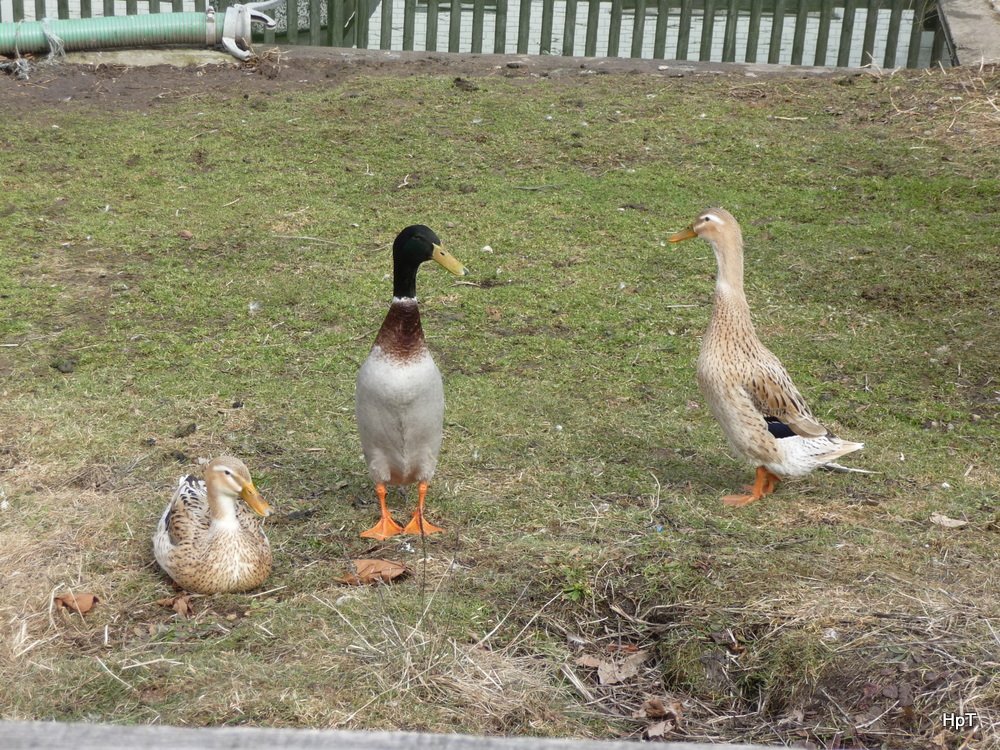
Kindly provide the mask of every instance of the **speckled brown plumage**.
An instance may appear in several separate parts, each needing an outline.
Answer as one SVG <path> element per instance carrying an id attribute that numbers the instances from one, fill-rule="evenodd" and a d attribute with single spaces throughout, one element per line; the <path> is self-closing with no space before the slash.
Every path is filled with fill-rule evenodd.
<path id="1" fill-rule="evenodd" d="M 232 481 L 252 486 L 248 471 L 238 459 L 224 457 L 211 462 L 206 469 L 207 482 L 193 476 L 182 477 L 172 499 L 163 513 L 154 538 L 154 553 L 159 564 L 178 586 L 196 593 L 214 593 L 251 590 L 262 584 L 270 574 L 272 563 L 272 552 L 263 528 L 263 519 L 241 501 L 229 499 L 217 480 L 208 475 L 209 471 L 227 471 Z"/>
<path id="2" fill-rule="evenodd" d="M 771 491 L 778 477 L 803 475 L 850 452 L 861 449 L 863 444 L 840 440 L 816 419 L 778 358 L 760 342 L 754 329 L 743 286 L 743 239 L 738 223 L 726 210 L 719 208 L 706 211 L 686 230 L 677 233 L 670 238 L 673 243 L 699 236 L 709 242 L 714 250 L 718 266 L 712 318 L 702 342 L 697 367 L 697 380 L 701 391 L 736 454 L 759 465 L 758 477 L 752 496 L 729 496 L 730 505 L 743 504 Z"/>

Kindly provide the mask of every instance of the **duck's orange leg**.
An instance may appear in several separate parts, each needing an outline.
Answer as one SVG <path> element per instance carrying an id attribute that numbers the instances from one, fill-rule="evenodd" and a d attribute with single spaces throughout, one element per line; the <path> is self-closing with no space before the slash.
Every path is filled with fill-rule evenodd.
<path id="1" fill-rule="evenodd" d="M 382 541 L 403 531 L 403 529 L 392 517 L 387 507 L 386 500 L 386 488 L 384 483 L 377 483 L 375 488 L 380 504 L 380 519 L 371 529 L 361 532 L 360 536 L 377 540 Z"/>
<path id="2" fill-rule="evenodd" d="M 418 486 L 418 505 L 411 519 L 402 532 L 406 534 L 427 535 L 444 531 L 443 529 L 432 524 L 424 518 L 425 497 L 427 492 L 428 486 L 428 482 L 420 482 Z"/>
<path id="3" fill-rule="evenodd" d="M 749 494 L 739 495 L 727 495 L 722 498 L 723 503 L 730 507 L 742 507 L 756 501 L 773 492 L 780 478 L 763 466 L 758 466 L 756 472 L 755 480 Z"/>

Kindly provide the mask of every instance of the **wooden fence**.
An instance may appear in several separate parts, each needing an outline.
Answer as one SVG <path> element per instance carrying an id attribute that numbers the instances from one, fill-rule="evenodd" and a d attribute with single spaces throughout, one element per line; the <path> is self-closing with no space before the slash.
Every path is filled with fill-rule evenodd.
<path id="1" fill-rule="evenodd" d="M 953 64 L 954 53 L 938 14 L 937 0 L 288 0 L 271 11 L 279 20 L 278 30 L 258 33 L 260 43 L 479 53 L 571 55 L 852 67 L 863 65 L 921 67 Z M 224 9 L 232 0 L 211 3 L 206 0 L 0 0 L 0 22 L 56 16 L 66 18 L 197 10 L 204 11 L 207 3 Z"/>

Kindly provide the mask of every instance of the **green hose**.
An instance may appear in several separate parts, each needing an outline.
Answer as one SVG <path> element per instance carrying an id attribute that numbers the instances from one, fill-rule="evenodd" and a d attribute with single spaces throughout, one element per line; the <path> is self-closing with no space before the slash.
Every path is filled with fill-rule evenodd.
<path id="1" fill-rule="evenodd" d="M 59 20 L 49 19 L 34 22 L 0 23 L 0 55 L 11 55 L 16 53 L 46 52 L 51 50 L 50 37 L 66 51 L 89 49 L 127 48 L 163 45 L 215 45 L 218 40 L 213 16 L 210 24 L 206 13 L 184 12 L 116 17 Z"/>

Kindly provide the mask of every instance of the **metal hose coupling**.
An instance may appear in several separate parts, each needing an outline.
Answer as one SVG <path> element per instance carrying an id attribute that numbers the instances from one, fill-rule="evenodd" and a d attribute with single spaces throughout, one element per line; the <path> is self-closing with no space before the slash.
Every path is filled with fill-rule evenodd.
<path id="1" fill-rule="evenodd" d="M 223 47 L 233 56 L 244 61 L 252 57 L 251 46 L 252 23 L 262 23 L 268 29 L 274 29 L 277 25 L 275 20 L 261 11 L 277 5 L 286 0 L 264 0 L 260 2 L 253 2 L 245 4 L 236 4 L 229 6 L 226 10 L 222 28 L 220 41 Z M 214 19 L 210 22 L 214 24 Z"/>

